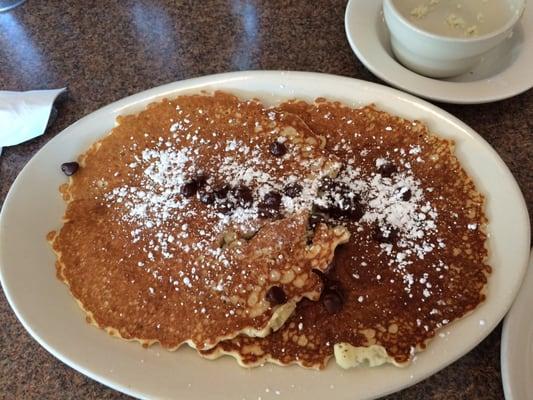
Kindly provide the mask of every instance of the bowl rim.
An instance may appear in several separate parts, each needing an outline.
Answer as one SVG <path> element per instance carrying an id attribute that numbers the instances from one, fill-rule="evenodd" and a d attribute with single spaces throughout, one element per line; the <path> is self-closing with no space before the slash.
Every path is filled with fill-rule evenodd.
<path id="1" fill-rule="evenodd" d="M 485 34 L 480 36 L 466 37 L 454 37 L 432 33 L 417 26 L 404 17 L 395 4 L 395 0 L 383 0 L 383 9 L 384 15 L 386 7 L 390 10 L 392 15 L 405 27 L 419 35 L 423 36 L 430 39 L 453 43 L 453 42 L 466 43 L 479 43 L 496 37 L 513 28 L 523 15 L 526 5 L 526 0 L 518 0 L 518 4 L 517 11 L 512 13 L 512 17 L 508 20 L 506 24 L 497 30 Z"/>

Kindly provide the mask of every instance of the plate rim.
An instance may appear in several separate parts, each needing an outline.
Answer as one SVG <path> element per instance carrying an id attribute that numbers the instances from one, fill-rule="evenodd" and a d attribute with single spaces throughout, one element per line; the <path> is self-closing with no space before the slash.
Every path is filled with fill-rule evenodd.
<path id="1" fill-rule="evenodd" d="M 164 84 L 123 98 L 102 107 L 84 116 L 60 132 L 34 154 L 18 175 L 6 196 L 0 215 L 0 250 L 3 242 L 3 223 L 6 210 L 10 208 L 11 198 L 15 190 L 23 179 L 33 162 L 46 148 L 51 147 L 64 136 L 69 134 L 86 119 L 97 113 L 118 113 L 122 110 L 133 107 L 142 103 L 148 103 L 156 98 L 161 98 L 167 95 L 190 91 L 205 86 L 237 80 L 247 81 L 257 79 L 276 78 L 294 75 L 311 79 L 333 79 L 372 88 L 378 92 L 389 92 L 397 96 L 401 100 L 408 102 L 412 107 L 426 108 L 428 113 L 436 115 L 466 131 L 469 136 L 491 153 L 498 165 L 509 177 L 521 198 L 522 208 L 527 218 L 527 209 L 519 187 L 510 170 L 496 152 L 477 132 L 448 112 L 424 100 L 390 87 L 358 79 L 322 73 L 294 71 L 241 71 L 210 75 Z M 62 355 L 60 351 L 48 345 L 22 316 L 5 285 L 3 255 L 0 251 L 0 281 L 9 304 L 24 327 L 36 341 L 54 356 L 72 368 L 97 381 L 114 389 L 132 396 L 142 398 L 150 397 L 138 389 L 129 389 L 123 385 L 115 382 L 102 373 L 95 373 L 82 367 L 74 361 Z M 448 360 L 444 363 L 418 376 L 412 381 L 388 391 L 379 392 L 381 396 L 392 393 L 415 384 L 441 370 L 455 361 L 470 351 L 490 333 L 491 329 L 480 335 L 477 340 L 471 342 L 466 351 Z M 524 224 L 529 238 L 529 224 Z M 504 311 L 494 326 L 504 317 Z M 526 272 L 523 267 L 520 275 Z M 331 97 L 335 97 L 332 92 Z"/>
<path id="2" fill-rule="evenodd" d="M 353 10 L 356 8 L 357 3 L 368 2 L 368 0 L 349 0 L 346 7 L 344 17 L 345 34 L 352 50 L 364 66 L 374 75 L 385 82 L 399 89 L 424 98 L 445 103 L 462 105 L 473 104 L 483 104 L 495 102 L 508 99 L 526 92 L 533 88 L 533 80 L 519 89 L 496 93 L 482 97 L 477 97 L 473 96 L 465 98 L 464 91 L 460 92 L 454 89 L 457 93 L 445 94 L 438 94 L 438 89 L 435 93 L 419 88 L 414 89 L 400 82 L 384 70 L 376 66 L 361 50 L 357 45 L 358 41 L 357 36 L 353 33 L 351 19 Z M 473 86 L 477 83 L 492 79 L 492 77 L 473 82 L 453 82 L 425 77 L 414 72 L 404 67 L 395 60 L 384 50 L 387 56 L 393 63 L 401 68 L 403 77 L 413 77 L 419 80 L 440 85 L 444 85 L 451 88 L 456 88 L 468 86 Z M 522 18 L 523 22 L 527 17 L 529 22 L 533 22 L 533 13 L 526 10 Z M 377 7 L 378 13 L 382 2 L 370 0 L 371 3 Z M 530 56 L 533 57 L 533 52 L 530 48 Z M 527 51 L 528 46 L 525 46 L 523 51 Z M 533 47 L 533 42 L 529 47 Z M 475 93 L 474 90 L 469 93 Z"/>
<path id="3" fill-rule="evenodd" d="M 511 371 L 515 371 L 519 366 L 511 367 L 512 363 L 509 357 L 509 352 L 510 348 L 514 347 L 512 339 L 516 337 L 515 321 L 519 316 L 523 316 L 526 303 L 528 299 L 533 299 L 533 295 L 531 292 L 528 296 L 523 293 L 526 288 L 530 290 L 533 289 L 533 248 L 531 252 L 529 264 L 524 281 L 509 311 L 504 319 L 502 331 L 500 356 L 502 384 L 506 400 L 527 400 L 516 396 L 516 391 L 511 384 L 513 375 Z M 528 324 L 533 328 L 533 321 Z"/>

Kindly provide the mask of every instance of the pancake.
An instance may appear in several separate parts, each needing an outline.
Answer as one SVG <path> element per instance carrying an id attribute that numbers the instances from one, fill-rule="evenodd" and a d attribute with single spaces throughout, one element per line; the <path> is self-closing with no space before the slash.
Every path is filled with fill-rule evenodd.
<path id="1" fill-rule="evenodd" d="M 319 302 L 302 300 L 294 313 L 281 329 L 262 339 L 239 336 L 200 354 L 213 359 L 225 354 L 235 357 L 242 366 L 249 367 L 271 362 L 283 365 L 294 364 L 309 368 L 323 369 L 331 357 L 335 356 L 337 363 L 345 368 L 366 364 L 372 366 L 389 363 L 399 366 L 407 365 L 417 351 L 422 351 L 440 329 L 470 312 L 485 299 L 485 288 L 491 269 L 487 263 L 484 199 L 455 156 L 453 142 L 432 135 L 422 123 L 395 117 L 370 106 L 355 110 L 320 98 L 313 104 L 297 101 L 281 104 L 280 109 L 300 116 L 315 133 L 326 137 L 326 148 L 344 162 L 343 169 L 336 179 L 328 183 L 314 211 L 329 223 L 343 223 L 351 233 L 350 241 L 337 249 L 334 264 L 325 274 L 319 274 L 326 285 Z M 355 197 L 364 211 L 360 218 L 344 218 L 338 213 L 343 203 Z"/>
<path id="2" fill-rule="evenodd" d="M 347 241 L 349 234 L 343 225 L 323 224 L 313 231 L 308 225 L 309 214 L 321 179 L 338 174 L 339 161 L 325 151 L 325 138 L 314 134 L 300 118 L 283 110 L 267 110 L 257 101 L 242 101 L 231 95 L 216 91 L 213 95 L 184 96 L 151 104 L 141 113 L 118 118 L 118 126 L 79 158 L 80 168 L 60 190 L 67 204 L 62 228 L 48 236 L 57 255 L 57 276 L 66 284 L 87 315 L 87 320 L 114 335 L 148 345 L 158 342 L 164 347 L 173 350 L 186 343 L 198 349 L 209 349 L 221 341 L 239 335 L 264 336 L 281 326 L 302 298 L 318 300 L 323 284 L 313 270 L 324 270 L 331 263 L 336 245 Z"/>

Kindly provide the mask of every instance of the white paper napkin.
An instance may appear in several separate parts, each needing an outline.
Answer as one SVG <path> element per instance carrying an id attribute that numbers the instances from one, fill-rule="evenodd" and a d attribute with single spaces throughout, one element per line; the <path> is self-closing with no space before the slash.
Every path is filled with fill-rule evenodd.
<path id="1" fill-rule="evenodd" d="M 63 92 L 66 88 L 51 90 L 39 90 L 22 92 L 4 91 L 0 91 L 0 155 L 2 146 L 9 146 L 16 145 L 41 135 L 45 132 L 53 104 L 58 95 Z"/>

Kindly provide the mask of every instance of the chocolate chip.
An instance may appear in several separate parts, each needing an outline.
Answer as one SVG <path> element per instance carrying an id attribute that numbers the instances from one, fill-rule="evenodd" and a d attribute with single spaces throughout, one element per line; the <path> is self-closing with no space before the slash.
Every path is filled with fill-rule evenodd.
<path id="1" fill-rule="evenodd" d="M 264 196 L 262 201 L 258 205 L 258 213 L 259 217 L 264 218 L 277 218 L 281 215 L 279 210 L 281 205 L 281 201 L 282 197 L 281 194 L 275 191 L 271 191 Z"/>
<path id="2" fill-rule="evenodd" d="M 280 193 L 276 191 L 269 191 L 263 198 L 262 204 L 265 208 L 269 208 L 274 210 L 278 210 L 280 208 L 281 202 L 282 197 Z"/>
<path id="3" fill-rule="evenodd" d="M 360 202 L 360 196 L 352 191 L 352 190 L 346 183 L 338 182 L 330 178 L 324 178 L 318 190 L 321 194 L 322 205 L 314 205 L 316 209 L 326 214 L 335 219 L 339 219 L 357 221 L 361 219 L 364 213 L 364 209 Z"/>
<path id="4" fill-rule="evenodd" d="M 223 185 L 217 188 L 216 188 L 214 192 L 216 197 L 219 199 L 225 199 L 229 191 L 229 186 L 227 185 Z"/>
<path id="5" fill-rule="evenodd" d="M 335 260 L 334 260 L 326 267 L 327 268 L 323 271 L 316 269 L 311 270 L 321 279 L 324 286 L 322 293 L 323 296 L 329 292 L 336 292 L 343 300 L 344 290 L 339 281 L 331 278 L 331 275 L 335 269 L 336 265 Z"/>
<path id="6" fill-rule="evenodd" d="M 325 281 L 326 292 L 334 292 L 338 294 L 340 296 L 341 300 L 344 300 L 344 290 L 339 281 L 331 279 L 329 274 L 331 270 L 325 275 L 326 277 L 326 283 Z M 334 264 L 331 268 L 335 268 Z M 329 265 L 328 268 L 330 267 Z"/>
<path id="7" fill-rule="evenodd" d="M 343 217 L 344 215 L 344 210 L 337 206 L 331 205 L 327 210 L 327 214 L 331 217 L 335 219 L 339 219 Z"/>
<path id="8" fill-rule="evenodd" d="M 359 221 L 362 217 L 364 214 L 364 209 L 362 205 L 358 202 L 354 201 L 350 203 L 348 208 L 344 211 L 344 215 L 350 220 L 355 221 Z"/>
<path id="9" fill-rule="evenodd" d="M 315 269 L 311 270 L 318 275 L 322 282 L 324 287 L 321 294 L 320 300 L 328 312 L 331 314 L 337 313 L 341 310 L 344 303 L 344 290 L 340 282 L 331 278 L 331 275 L 335 269 L 335 263 L 333 260 L 324 272 Z"/>
<path id="10" fill-rule="evenodd" d="M 390 162 L 385 162 L 387 163 L 382 164 L 377 170 L 379 174 L 383 177 L 391 177 L 392 175 L 393 174 L 397 172 L 397 169 L 395 165 Z"/>
<path id="11" fill-rule="evenodd" d="M 208 205 L 214 203 L 215 199 L 215 194 L 212 192 L 203 190 L 199 192 L 199 199 L 201 203 Z"/>
<path id="12" fill-rule="evenodd" d="M 402 200 L 405 201 L 409 201 L 411 199 L 412 195 L 412 193 L 410 189 L 408 189 L 402 193 L 401 196 Z"/>
<path id="13" fill-rule="evenodd" d="M 397 230 L 393 228 L 389 227 L 384 227 L 384 228 L 377 226 L 374 232 L 373 239 L 379 242 L 380 243 L 392 243 L 396 240 L 397 236 Z"/>
<path id="14" fill-rule="evenodd" d="M 78 171 L 79 167 L 79 164 L 76 162 L 66 162 L 61 165 L 61 169 L 64 174 L 68 176 L 70 176 L 74 174 Z"/>
<path id="15" fill-rule="evenodd" d="M 284 291 L 281 287 L 277 286 L 274 286 L 270 287 L 266 294 L 266 298 L 272 305 L 276 305 L 285 304 L 287 301 L 287 297 Z"/>
<path id="16" fill-rule="evenodd" d="M 270 153 L 276 157 L 280 157 L 286 154 L 287 150 L 286 146 L 284 144 L 277 141 L 275 141 L 270 144 L 269 149 Z"/>
<path id="17" fill-rule="evenodd" d="M 234 210 L 235 206 L 231 201 L 227 200 L 222 200 L 221 202 L 217 203 L 217 210 L 222 213 L 225 214 L 229 214 Z"/>
<path id="18" fill-rule="evenodd" d="M 280 211 L 275 209 L 272 209 L 266 206 L 262 203 L 258 203 L 258 216 L 261 218 L 265 218 L 278 219 L 281 215 Z"/>
<path id="19" fill-rule="evenodd" d="M 329 209 L 328 206 L 324 206 L 323 204 L 318 204 L 314 203 L 313 206 L 313 210 L 319 212 L 323 214 L 327 214 Z"/>
<path id="20" fill-rule="evenodd" d="M 316 205 L 319 210 L 335 218 L 343 216 L 351 201 L 351 190 L 346 184 L 334 180 L 331 178 L 327 177 L 321 180 L 318 190 L 322 200 L 327 204 Z"/>
<path id="21" fill-rule="evenodd" d="M 205 185 L 207 181 L 208 177 L 203 173 L 198 173 L 194 179 L 197 183 L 199 188 Z"/>
<path id="22" fill-rule="evenodd" d="M 333 314 L 337 313 L 342 310 L 343 304 L 343 300 L 340 294 L 335 291 L 328 290 L 322 295 L 321 299 L 322 303 L 328 312 L 328 313 Z"/>
<path id="23" fill-rule="evenodd" d="M 181 186 L 180 191 L 183 196 L 188 197 L 195 195 L 198 189 L 198 184 L 196 180 L 190 180 Z"/>
<path id="24" fill-rule="evenodd" d="M 316 274 L 321 280 L 324 284 L 327 280 L 327 278 L 324 272 L 318 269 L 314 269 L 316 268 L 312 269 L 312 272 Z M 328 269 L 327 267 L 326 269 Z"/>
<path id="25" fill-rule="evenodd" d="M 252 191 L 246 186 L 242 185 L 235 189 L 234 194 L 235 197 L 238 205 L 244 208 L 249 208 L 253 203 L 253 196 Z"/>
<path id="26" fill-rule="evenodd" d="M 310 214 L 308 222 L 310 229 L 315 230 L 318 225 L 319 224 L 324 222 L 324 216 L 320 214 Z"/>
<path id="27" fill-rule="evenodd" d="M 284 192 L 288 197 L 293 198 L 298 197 L 301 193 L 303 188 L 300 184 L 296 183 L 292 183 L 285 186 L 284 191 Z"/>
<path id="28" fill-rule="evenodd" d="M 321 180 L 318 190 L 322 193 L 325 194 L 329 194 L 336 191 L 337 187 L 337 186 L 336 182 L 330 177 L 326 177 Z"/>

